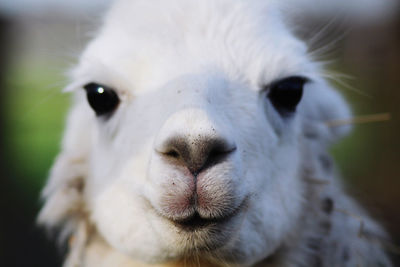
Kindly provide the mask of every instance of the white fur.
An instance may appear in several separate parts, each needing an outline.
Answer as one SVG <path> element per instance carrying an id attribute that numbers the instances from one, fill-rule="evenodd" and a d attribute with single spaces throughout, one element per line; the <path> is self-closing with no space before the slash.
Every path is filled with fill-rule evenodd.
<path id="1" fill-rule="evenodd" d="M 335 119 L 345 119 L 351 116 L 348 107 L 342 99 L 321 77 L 320 65 L 311 61 L 304 43 L 295 37 L 290 31 L 279 1 L 196 0 L 121 0 L 114 5 L 97 37 L 89 44 L 73 74 L 73 81 L 68 89 L 74 91 L 75 99 L 68 121 L 62 151 L 55 164 L 44 193 L 46 203 L 39 217 L 39 222 L 52 226 L 67 223 L 72 234 L 83 237 L 72 246 L 68 266 L 112 266 L 139 266 L 137 262 L 154 263 L 167 263 L 195 257 L 217 264 L 249 266 L 275 255 L 280 255 L 276 266 L 297 266 L 306 261 L 307 252 L 301 253 L 303 240 L 314 231 L 316 222 L 309 222 L 310 210 L 320 205 L 321 195 L 334 193 L 331 197 L 348 199 L 335 181 L 320 195 L 310 196 L 316 189 L 305 182 L 305 172 L 321 175 L 319 164 L 314 162 L 320 153 L 325 152 L 326 146 L 348 132 L 348 126 L 331 128 L 324 122 Z M 215 229 L 193 232 L 182 231 L 169 220 L 184 217 L 189 210 L 170 210 L 192 190 L 194 185 L 185 171 L 165 162 L 157 152 L 168 136 L 184 135 L 194 144 L 197 136 L 220 136 L 237 146 L 237 150 L 224 162 L 216 165 L 198 178 L 197 187 L 204 191 L 210 206 L 198 211 L 203 217 L 216 217 L 240 209 L 232 219 Z M 309 78 L 312 82 L 305 86 L 304 96 L 295 115 L 289 119 L 282 118 L 267 99 L 263 86 L 290 75 L 301 75 Z M 108 120 L 97 118 L 88 105 L 82 86 L 93 81 L 110 86 L 118 92 L 121 102 L 117 110 Z M 350 208 L 355 212 L 362 212 L 349 201 L 343 208 Z M 357 223 L 351 222 L 348 233 L 356 233 Z M 369 227 L 379 233 L 379 228 L 366 217 Z M 344 221 L 334 217 L 335 227 Z M 83 222 L 87 227 L 87 233 L 80 226 Z M 284 253 L 277 252 L 287 248 Z"/>

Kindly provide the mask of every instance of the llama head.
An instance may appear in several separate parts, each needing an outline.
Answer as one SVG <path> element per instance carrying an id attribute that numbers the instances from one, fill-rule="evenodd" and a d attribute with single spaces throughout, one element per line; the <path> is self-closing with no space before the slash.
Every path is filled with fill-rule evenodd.
<path id="1" fill-rule="evenodd" d="M 117 3 L 110 12 L 102 29 L 82 55 L 79 65 L 73 71 L 73 81 L 69 87 L 75 95 L 68 122 L 62 150 L 53 168 L 49 182 L 44 192 L 46 202 L 39 219 L 50 226 L 66 222 L 71 225 L 85 217 L 111 246 L 131 257 L 150 262 L 163 262 L 198 253 L 212 260 L 216 259 L 251 264 L 268 256 L 280 246 L 296 227 L 304 202 L 304 187 L 300 177 L 303 170 L 301 159 L 305 136 L 314 136 L 317 146 L 324 146 L 344 134 L 348 129 L 344 126 L 333 128 L 327 126 L 326 121 L 349 118 L 350 113 L 342 98 L 322 80 L 320 65 L 312 61 L 307 53 L 307 47 L 290 32 L 279 5 L 273 1 L 171 1 L 125 0 Z"/>

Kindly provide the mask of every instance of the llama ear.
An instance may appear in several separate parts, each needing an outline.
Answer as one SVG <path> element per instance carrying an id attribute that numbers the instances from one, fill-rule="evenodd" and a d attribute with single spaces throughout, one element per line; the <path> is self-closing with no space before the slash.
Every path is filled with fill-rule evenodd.
<path id="1" fill-rule="evenodd" d="M 298 111 L 301 117 L 302 123 L 303 134 L 308 138 L 317 140 L 323 144 L 329 145 L 350 132 L 351 126 L 345 123 L 338 123 L 341 121 L 348 121 L 351 117 L 351 112 L 347 104 L 338 92 L 333 89 L 324 81 L 318 81 L 307 85 L 304 90 L 303 99 L 298 107 Z"/>
<path id="2" fill-rule="evenodd" d="M 49 179 L 42 193 L 44 201 L 44 205 L 38 217 L 38 223 L 50 227 L 55 227 L 62 224 L 66 224 L 64 229 L 72 227 L 79 219 L 85 211 L 83 199 L 83 192 L 87 175 L 87 165 L 91 131 L 93 122 L 90 118 L 91 113 L 86 103 L 76 98 L 75 103 L 69 114 L 67 121 L 65 134 L 63 139 L 62 150 L 56 159 L 54 164 L 51 170 Z"/>

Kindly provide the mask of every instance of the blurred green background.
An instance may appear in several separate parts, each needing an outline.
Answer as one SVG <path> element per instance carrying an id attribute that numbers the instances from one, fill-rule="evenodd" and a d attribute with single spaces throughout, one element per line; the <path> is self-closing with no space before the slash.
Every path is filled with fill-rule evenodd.
<path id="1" fill-rule="evenodd" d="M 0 266 L 60 266 L 64 249 L 56 246 L 54 240 L 49 239 L 44 230 L 37 227 L 34 222 L 41 204 L 39 199 L 40 191 L 46 180 L 49 169 L 59 149 L 64 122 L 69 100 L 69 96 L 60 92 L 67 83 L 64 73 L 75 61 L 88 39 L 87 32 L 91 32 L 96 22 L 90 19 L 97 14 L 73 12 L 65 14 L 58 10 L 45 10 L 34 14 L 2 12 L 0 7 L 0 142 L 0 207 L 3 211 L 0 220 Z M 340 84 L 336 84 L 352 105 L 355 115 L 361 115 L 388 112 L 392 115 L 390 121 L 371 123 L 356 125 L 351 135 L 332 148 L 340 172 L 347 183 L 350 191 L 379 219 L 383 222 L 393 237 L 396 245 L 400 244 L 400 123 L 400 19 L 395 19 L 390 22 L 374 25 L 354 27 L 347 35 L 338 41 L 330 57 L 338 59 L 331 67 L 332 70 L 349 74 L 355 78 L 345 80 L 354 90 Z"/>

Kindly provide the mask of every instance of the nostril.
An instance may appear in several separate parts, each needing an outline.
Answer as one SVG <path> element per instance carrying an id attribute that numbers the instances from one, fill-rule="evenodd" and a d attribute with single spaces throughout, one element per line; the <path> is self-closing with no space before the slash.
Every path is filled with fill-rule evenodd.
<path id="1" fill-rule="evenodd" d="M 177 136 L 177 137 L 170 138 L 163 142 L 161 146 L 157 149 L 156 150 L 158 153 L 167 159 L 174 159 L 176 163 L 177 162 L 180 162 L 184 164 L 187 158 L 190 158 L 190 149 L 187 141 L 185 138 Z"/>
<path id="2" fill-rule="evenodd" d="M 236 146 L 229 146 L 224 142 L 217 142 L 211 149 L 206 157 L 205 167 L 206 167 L 217 164 L 222 161 L 229 155 L 236 150 Z"/>
<path id="3" fill-rule="evenodd" d="M 176 150 L 173 149 L 164 153 L 163 154 L 169 157 L 177 159 L 181 156 L 180 155 Z"/>
<path id="4" fill-rule="evenodd" d="M 219 155 L 228 154 L 236 150 L 236 146 L 227 144 L 225 141 L 221 140 L 217 140 L 212 147 L 210 151 L 210 155 Z"/>
<path id="5" fill-rule="evenodd" d="M 235 150 L 237 148 L 235 147 L 228 147 L 225 145 L 219 145 L 219 144 L 217 145 L 211 149 L 208 155 L 208 160 L 211 160 L 220 158 L 225 156 L 229 154 Z"/>

